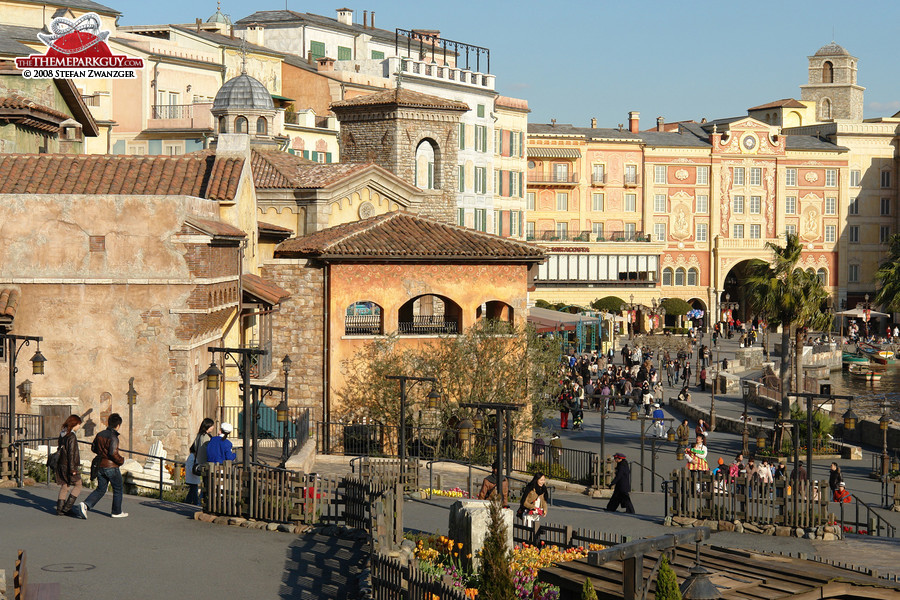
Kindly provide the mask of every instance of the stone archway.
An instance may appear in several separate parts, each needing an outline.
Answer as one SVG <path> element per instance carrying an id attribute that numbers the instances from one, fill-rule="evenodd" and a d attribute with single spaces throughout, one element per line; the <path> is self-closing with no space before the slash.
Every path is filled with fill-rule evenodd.
<path id="1" fill-rule="evenodd" d="M 744 322 L 752 317 L 748 309 L 746 294 L 746 282 L 749 271 L 749 267 L 752 259 L 747 259 L 739 262 L 732 266 L 725 276 L 723 287 L 717 300 L 721 308 L 725 302 L 738 303 L 737 308 L 731 310 L 731 318 Z M 726 320 L 726 310 L 720 310 L 717 320 Z"/>

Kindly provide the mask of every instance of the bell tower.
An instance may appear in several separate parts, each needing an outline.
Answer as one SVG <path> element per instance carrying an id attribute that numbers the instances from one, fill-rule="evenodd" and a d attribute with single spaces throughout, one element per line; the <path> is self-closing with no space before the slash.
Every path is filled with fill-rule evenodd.
<path id="1" fill-rule="evenodd" d="M 863 118 L 863 93 L 865 89 L 857 84 L 857 69 L 858 59 L 838 44 L 831 42 L 818 50 L 814 55 L 809 57 L 808 84 L 801 86 L 801 100 L 816 102 L 816 118 L 818 122 L 839 121 L 861 122 Z"/>

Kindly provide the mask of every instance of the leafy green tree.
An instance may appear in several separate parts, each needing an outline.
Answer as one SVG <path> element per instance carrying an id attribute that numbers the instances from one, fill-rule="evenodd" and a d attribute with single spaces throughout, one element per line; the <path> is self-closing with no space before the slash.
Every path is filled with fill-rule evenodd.
<path id="1" fill-rule="evenodd" d="M 782 386 L 782 418 L 790 417 L 790 399 L 787 395 L 791 388 L 789 378 L 791 337 L 795 342 L 794 370 L 796 375 L 794 391 L 802 391 L 802 353 L 804 336 L 808 329 L 824 331 L 830 329 L 832 321 L 830 316 L 824 311 L 829 297 L 817 276 L 807 272 L 798 266 L 804 246 L 796 235 L 789 234 L 784 247 L 768 241 L 766 245 L 774 254 L 770 262 L 757 259 L 749 263 L 746 290 L 749 307 L 758 314 L 765 315 L 770 324 L 782 326 L 780 378 Z"/>
<path id="2" fill-rule="evenodd" d="M 656 600 L 682 600 L 682 597 L 675 572 L 671 567 L 669 563 L 666 555 L 663 555 L 658 572 L 657 577 L 655 595 Z"/>
<path id="3" fill-rule="evenodd" d="M 481 556 L 481 568 L 479 592 L 478 597 L 487 600 L 515 600 L 517 596 L 510 566 L 509 558 L 511 549 L 507 547 L 507 536 L 506 527 L 501 518 L 501 508 L 499 498 L 495 497 L 489 507 L 490 523 Z"/>
<path id="4" fill-rule="evenodd" d="M 900 312 L 900 234 L 893 234 L 889 240 L 889 251 L 887 259 L 881 265 L 874 276 L 880 287 L 875 296 L 874 303 L 883 306 L 888 312 Z"/>
<path id="5" fill-rule="evenodd" d="M 661 302 L 660 306 L 665 309 L 667 315 L 676 316 L 684 316 L 694 308 L 687 302 L 679 298 L 667 298 Z"/>
<path id="6" fill-rule="evenodd" d="M 620 313 L 623 309 L 625 302 L 623 299 L 615 296 L 606 296 L 606 297 L 593 300 L 590 305 L 594 310 L 616 313 Z"/>
<path id="7" fill-rule="evenodd" d="M 599 600 L 595 590 L 590 578 L 586 578 L 583 586 L 582 591 L 581 600 Z"/>

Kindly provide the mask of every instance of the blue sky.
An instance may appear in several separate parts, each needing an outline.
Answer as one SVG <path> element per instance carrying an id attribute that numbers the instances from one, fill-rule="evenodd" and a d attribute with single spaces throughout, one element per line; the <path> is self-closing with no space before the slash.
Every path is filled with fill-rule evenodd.
<path id="1" fill-rule="evenodd" d="M 643 129 L 652 126 L 659 115 L 668 121 L 745 115 L 746 108 L 785 97 L 800 97 L 799 85 L 807 82 L 807 56 L 834 39 L 859 59 L 859 84 L 865 87 L 865 117 L 889 116 L 900 110 L 900 72 L 897 61 L 900 42 L 900 2 L 848 1 L 793 2 L 762 0 L 740 4 L 730 1 L 565 1 L 504 0 L 443 2 L 370 0 L 340 4 L 286 0 L 291 10 L 333 16 L 340 5 L 355 9 L 361 22 L 362 10 L 376 11 L 376 26 L 386 29 L 434 28 L 442 31 L 443 37 L 489 48 L 499 93 L 529 99 L 532 122 L 558 121 L 586 127 L 594 116 L 601 128 L 626 123 L 628 110 L 640 110 Z M 152 3 L 99 1 L 123 12 L 122 24 L 187 23 L 215 12 L 215 1 L 206 3 L 160 0 Z M 285 0 L 257 1 L 223 0 L 222 10 L 237 20 L 257 10 L 284 9 Z"/>

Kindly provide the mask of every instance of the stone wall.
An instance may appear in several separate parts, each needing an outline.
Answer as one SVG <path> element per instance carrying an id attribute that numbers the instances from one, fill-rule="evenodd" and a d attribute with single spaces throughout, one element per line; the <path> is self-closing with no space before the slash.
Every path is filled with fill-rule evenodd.
<path id="1" fill-rule="evenodd" d="M 325 269 L 321 264 L 302 259 L 275 259 L 264 264 L 261 269 L 261 276 L 290 292 L 292 296 L 280 305 L 273 334 L 273 356 L 289 355 L 293 362 L 289 379 L 288 399 L 291 406 L 310 407 L 312 420 L 322 420 L 325 383 L 324 363 L 326 359 L 324 342 L 325 310 Z"/>

